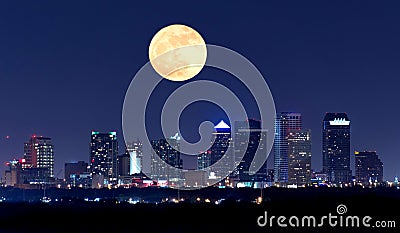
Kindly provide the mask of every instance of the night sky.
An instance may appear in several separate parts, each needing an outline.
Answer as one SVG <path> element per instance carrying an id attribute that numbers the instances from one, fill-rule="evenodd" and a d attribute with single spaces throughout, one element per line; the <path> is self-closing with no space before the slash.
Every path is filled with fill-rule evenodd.
<path id="1" fill-rule="evenodd" d="M 395 1 L 278 1 L 261 4 L 254 2 L 243 1 L 226 5 L 203 1 L 190 6 L 186 1 L 181 3 L 136 1 L 123 2 L 80 1 L 0 1 L 0 162 L 23 156 L 23 144 L 33 134 L 52 137 L 55 147 L 55 174 L 59 173 L 65 162 L 89 159 L 90 130 L 108 131 L 117 130 L 122 145 L 121 115 L 124 96 L 133 76 L 148 60 L 148 46 L 153 35 L 164 26 L 176 23 L 189 25 L 201 33 L 206 43 L 220 45 L 237 51 L 254 63 L 266 78 L 275 100 L 277 111 L 291 111 L 303 113 L 303 127 L 312 129 L 313 147 L 313 169 L 320 170 L 322 161 L 321 137 L 322 120 L 325 112 L 346 112 L 352 122 L 352 150 L 376 150 L 384 163 L 384 179 L 393 180 L 394 175 L 400 175 L 400 127 L 396 120 L 400 114 L 400 80 L 400 3 Z M 182 116 L 187 118 L 185 125 L 194 125 L 188 134 L 197 129 L 200 118 L 217 122 L 225 115 L 217 108 L 203 106 L 200 114 L 199 108 L 188 109 Z"/>

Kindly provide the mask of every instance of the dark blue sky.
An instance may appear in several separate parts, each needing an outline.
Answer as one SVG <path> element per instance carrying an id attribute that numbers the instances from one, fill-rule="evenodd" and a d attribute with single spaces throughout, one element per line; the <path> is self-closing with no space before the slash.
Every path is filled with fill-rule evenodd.
<path id="1" fill-rule="evenodd" d="M 275 99 L 277 111 L 296 111 L 303 113 L 304 127 L 312 129 L 313 143 L 313 168 L 321 168 L 321 130 L 323 115 L 328 111 L 347 112 L 352 122 L 352 150 L 377 150 L 384 163 L 385 178 L 392 180 L 395 175 L 400 175 L 400 128 L 396 122 L 400 112 L 399 104 L 400 50 L 400 3 L 393 1 L 280 1 L 262 3 L 243 1 L 226 5 L 207 2 L 191 5 L 187 2 L 165 3 L 94 1 L 1 1 L 0 9 L 0 160 L 5 161 L 14 157 L 21 157 L 23 152 L 23 142 L 35 133 L 52 137 L 55 145 L 56 175 L 66 161 L 88 160 L 90 133 L 92 129 L 103 131 L 116 130 L 121 137 L 121 114 L 124 95 L 133 75 L 148 61 L 147 48 L 152 37 L 161 27 L 175 23 L 187 24 L 200 32 L 207 43 L 220 45 L 237 51 L 252 61 L 265 76 Z M 222 117 L 219 113 L 207 117 L 215 122 Z M 190 118 L 190 112 L 185 114 Z"/>

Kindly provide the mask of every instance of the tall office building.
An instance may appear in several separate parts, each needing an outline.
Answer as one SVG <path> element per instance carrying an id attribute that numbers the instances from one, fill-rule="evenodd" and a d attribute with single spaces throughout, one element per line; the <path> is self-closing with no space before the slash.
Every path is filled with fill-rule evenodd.
<path id="1" fill-rule="evenodd" d="M 211 149 L 211 164 L 215 163 L 222 158 L 230 145 L 231 141 L 231 130 L 230 126 L 225 123 L 225 122 L 221 120 L 218 124 L 214 126 L 215 132 L 212 133 L 212 135 L 214 142 L 210 149 Z"/>
<path id="2" fill-rule="evenodd" d="M 236 121 L 234 124 L 234 139 L 235 157 L 235 161 L 238 165 L 237 170 L 240 182 L 245 182 L 266 181 L 267 177 L 267 166 L 266 162 L 262 167 L 256 174 L 250 175 L 249 170 L 257 150 L 266 157 L 268 156 L 266 150 L 267 136 L 266 131 L 261 129 L 261 121 L 252 119 L 248 119 L 247 121 Z M 243 158 L 239 161 L 238 157 L 244 154 Z M 245 142 L 248 140 L 248 143 Z"/>
<path id="3" fill-rule="evenodd" d="M 214 126 L 215 131 L 212 134 L 212 139 L 214 142 L 209 150 L 210 150 L 210 165 L 215 165 L 212 170 L 217 179 L 222 179 L 228 175 L 226 174 L 229 169 L 229 167 L 233 167 L 234 160 L 233 149 L 232 153 L 228 153 L 228 148 L 233 146 L 232 144 L 231 127 L 222 120 L 218 124 Z M 222 161 L 217 165 L 213 164 L 217 163 L 222 157 L 224 157 L 223 163 Z"/>
<path id="4" fill-rule="evenodd" d="M 375 151 L 365 151 L 361 152 L 355 151 L 355 174 L 357 183 L 359 183 L 364 185 L 368 185 L 372 183 L 379 183 L 383 182 L 383 164 Z"/>
<path id="5" fill-rule="evenodd" d="M 326 114 L 323 120 L 323 136 L 322 140 L 323 162 L 323 172 L 327 174 L 328 177 L 328 181 L 334 184 L 338 184 L 347 183 L 351 181 L 352 176 L 350 166 L 350 121 L 346 113 L 326 113 Z"/>
<path id="6" fill-rule="evenodd" d="M 118 177 L 122 177 L 131 175 L 130 170 L 130 159 L 131 161 L 130 155 L 127 151 L 126 153 L 120 155 L 119 154 L 117 158 L 118 164 Z"/>
<path id="7" fill-rule="evenodd" d="M 32 167 L 33 168 L 37 168 L 45 170 L 46 177 L 54 177 L 54 147 L 52 143 L 51 138 L 47 137 L 33 135 L 28 142 L 24 143 L 24 158 L 26 162 L 24 168 Z"/>
<path id="8" fill-rule="evenodd" d="M 137 140 L 130 143 L 127 146 L 127 150 L 129 154 L 130 158 L 129 162 L 130 162 L 129 168 L 130 167 L 129 173 L 130 175 L 134 174 L 138 174 L 141 173 L 142 169 L 142 142 L 139 140 Z"/>
<path id="9" fill-rule="evenodd" d="M 213 177 L 223 179 L 226 174 L 227 169 L 234 164 L 234 154 L 227 154 L 229 148 L 233 146 L 233 143 L 231 133 L 231 127 L 222 120 L 214 126 L 214 132 L 212 133 L 211 146 L 207 151 L 200 153 L 197 157 L 197 169 L 204 169 L 208 167 L 213 166 L 210 174 L 206 174 L 210 177 Z M 217 165 L 213 165 L 224 157 L 224 163 L 221 162 Z"/>
<path id="10" fill-rule="evenodd" d="M 274 152 L 274 178 L 276 183 L 282 184 L 286 184 L 288 181 L 288 144 L 287 137 L 289 132 L 293 130 L 300 130 L 302 127 L 302 121 L 300 113 L 286 112 L 282 112 L 277 114 L 275 121 L 275 129 Z"/>
<path id="11" fill-rule="evenodd" d="M 164 180 L 169 182 L 169 185 L 173 185 L 174 183 L 178 182 L 180 178 L 178 173 L 174 172 L 174 169 L 170 169 L 165 163 L 158 163 L 155 156 L 157 156 L 162 160 L 173 167 L 183 169 L 183 162 L 180 156 L 179 146 L 180 136 L 177 134 L 167 139 L 153 140 L 151 143 L 153 148 L 152 153 L 151 170 L 152 175 L 151 179 L 159 181 Z"/>
<path id="12" fill-rule="evenodd" d="M 24 143 L 24 154 L 23 158 L 24 158 L 26 163 L 24 164 L 28 167 L 32 167 L 35 165 L 36 167 L 37 162 L 36 153 L 32 154 L 32 146 L 34 143 L 33 141 L 36 136 L 37 135 L 33 135 L 29 140 L 29 141 Z"/>
<path id="13" fill-rule="evenodd" d="M 107 132 L 103 133 L 94 131 L 93 130 L 91 134 L 90 153 L 90 172 L 94 180 L 94 187 L 101 187 L 108 184 L 116 184 L 118 176 L 117 171 L 117 163 L 118 145 L 117 136 L 116 132 Z"/>
<path id="14" fill-rule="evenodd" d="M 296 130 L 294 131 L 289 131 L 287 139 L 288 143 L 288 184 L 293 185 L 302 186 L 306 186 L 310 183 L 311 177 L 311 130 Z"/>
<path id="15" fill-rule="evenodd" d="M 211 166 L 211 150 L 207 150 L 207 151 L 199 153 L 197 157 L 197 169 L 202 170 L 200 169 L 204 169 L 210 166 Z"/>

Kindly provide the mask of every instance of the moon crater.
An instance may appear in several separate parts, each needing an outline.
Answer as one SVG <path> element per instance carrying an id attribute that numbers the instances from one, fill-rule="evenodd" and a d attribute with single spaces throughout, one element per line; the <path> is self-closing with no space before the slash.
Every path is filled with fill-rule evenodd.
<path id="1" fill-rule="evenodd" d="M 205 64 L 207 55 L 207 51 L 205 41 L 199 33 L 190 27 L 185 25 L 175 24 L 163 28 L 156 33 L 151 41 L 149 48 L 149 57 L 151 65 L 158 74 L 167 79 L 173 81 L 184 81 L 194 77 L 201 71 Z"/>

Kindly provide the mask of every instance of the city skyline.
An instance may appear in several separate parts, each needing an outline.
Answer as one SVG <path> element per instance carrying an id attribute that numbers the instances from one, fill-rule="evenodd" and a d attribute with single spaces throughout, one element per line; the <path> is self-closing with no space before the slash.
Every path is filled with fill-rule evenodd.
<path id="1" fill-rule="evenodd" d="M 0 16 L 4 32 L 0 46 L 0 73 L 1 77 L 0 98 L 3 111 L 0 117 L 0 159 L 6 161 L 13 157 L 21 157 L 23 152 L 20 143 L 34 133 L 52 136 L 56 153 L 55 173 L 64 166 L 59 161 L 73 161 L 86 160 L 89 151 L 86 139 L 89 132 L 94 129 L 101 131 L 115 131 L 122 136 L 121 123 L 121 106 L 125 92 L 133 75 L 147 60 L 148 45 L 154 33 L 164 26 L 173 23 L 184 23 L 199 30 L 207 43 L 223 45 L 236 50 L 251 60 L 265 76 L 273 94 L 278 112 L 285 111 L 301 112 L 304 117 L 304 124 L 313 131 L 314 145 L 320 145 L 322 137 L 320 122 L 325 112 L 347 112 L 353 121 L 351 151 L 377 150 L 385 166 L 385 178 L 390 179 L 399 174 L 400 151 L 396 145 L 400 138 L 397 133 L 398 129 L 387 119 L 399 114 L 396 100 L 400 98 L 396 89 L 400 73 L 398 56 L 400 35 L 398 24 L 400 17 L 397 12 L 400 3 L 364 3 L 362 8 L 353 3 L 326 3 L 303 3 L 295 2 L 289 7 L 283 3 L 264 3 L 258 6 L 243 5 L 236 3 L 227 6 L 229 10 L 221 11 L 227 7 L 221 3 L 205 4 L 197 10 L 181 12 L 178 5 L 161 5 L 160 10 L 164 7 L 171 10 L 169 15 L 140 3 L 122 3 L 118 6 L 104 3 L 93 4 L 71 3 L 59 7 L 49 3 L 35 4 L 26 0 L 26 10 L 14 2 L 1 3 Z M 183 136 L 197 140 L 197 135 L 192 136 L 189 132 L 196 132 L 198 123 L 204 120 L 217 121 L 225 117 L 218 108 L 207 106 L 207 113 L 192 107 L 183 112 L 183 116 L 191 119 L 192 123 L 181 122 L 187 128 Z M 205 70 L 197 78 L 214 78 L 226 83 L 226 75 Z M 313 146 L 312 164 L 319 168 L 323 166 L 319 157 L 322 153 L 321 147 Z M 148 10 L 154 11 L 154 19 L 142 21 Z M 208 12 L 208 18 L 198 14 L 203 10 Z M 171 85 L 167 83 L 165 93 L 170 90 Z M 235 17 L 239 14 L 246 17 Z"/>
<path id="2" fill-rule="evenodd" d="M 287 181 L 275 180 L 275 184 L 295 184 L 289 180 L 296 180 L 295 176 L 300 176 L 304 183 L 300 184 L 310 184 L 311 172 L 327 174 L 329 182 L 336 183 L 331 177 L 332 169 L 338 169 L 336 165 L 324 167 L 317 169 L 311 165 L 311 154 L 311 130 L 303 128 L 301 113 L 281 112 L 276 115 L 275 131 L 279 132 L 284 128 L 281 135 L 286 135 L 284 144 L 282 139 L 275 141 L 275 149 L 269 154 L 275 158 L 276 147 L 283 143 L 287 156 L 287 166 L 278 168 L 286 172 Z M 116 183 L 119 176 L 120 166 L 118 159 L 127 156 L 128 160 L 126 165 L 127 174 L 121 176 L 127 176 L 141 173 L 143 166 L 143 155 L 141 150 L 142 144 L 139 138 L 131 142 L 126 146 L 118 146 L 117 139 L 117 131 L 103 132 L 91 131 L 90 155 L 88 160 L 78 161 L 62 161 L 62 165 L 73 164 L 88 161 L 88 172 L 93 174 L 97 173 L 109 178 Z M 237 141 L 233 141 L 231 137 L 231 127 L 222 120 L 213 128 L 217 129 L 213 134 L 216 139 L 215 144 L 211 146 L 209 150 L 196 156 L 196 164 L 198 169 L 202 169 L 213 164 L 221 157 L 220 152 L 226 150 L 229 145 L 234 146 L 236 153 L 242 150 L 240 138 L 247 135 L 241 135 L 240 132 L 253 132 L 250 137 L 249 147 L 245 156 L 242 161 L 236 161 L 235 156 L 231 160 L 236 162 L 240 180 L 247 180 L 246 175 L 242 175 L 242 170 L 247 172 L 254 150 L 253 145 L 257 146 L 261 131 L 259 130 L 261 121 L 253 119 L 248 119 L 250 131 L 243 131 L 245 126 L 244 121 L 235 121 L 234 134 Z M 322 131 L 325 139 L 332 138 L 317 147 L 322 147 L 324 151 L 334 151 L 330 154 L 336 155 L 335 150 L 342 151 L 342 143 L 348 150 L 350 146 L 350 121 L 346 113 L 326 113 L 323 122 Z M 152 140 L 153 151 L 149 158 L 158 153 L 161 159 L 178 168 L 188 169 L 179 152 L 174 150 L 170 155 L 169 149 L 164 152 L 164 148 L 179 148 L 180 135 L 177 134 L 166 139 Z M 358 180 L 360 160 L 356 157 L 360 154 L 372 154 L 376 155 L 376 151 L 370 150 L 362 152 L 350 150 L 338 155 L 345 159 L 349 173 L 349 178 L 341 178 L 337 183 L 351 182 L 351 176 Z M 37 142 L 43 141 L 45 148 L 47 143 L 51 143 L 51 138 L 33 134 L 27 142 L 23 143 L 24 151 L 24 164 L 33 164 L 35 168 L 41 165 L 36 165 L 36 161 L 40 161 L 33 151 L 39 144 Z M 51 144 L 51 159 L 50 177 L 54 177 L 54 145 Z M 272 169 L 277 169 L 275 165 L 267 167 L 267 163 L 258 172 L 267 176 L 266 171 Z M 395 177 L 384 178 L 383 170 L 379 170 L 378 180 L 393 181 Z M 106 167 L 99 162 L 95 162 L 96 157 L 101 158 L 107 156 Z M 290 166 L 299 166 L 293 169 L 308 170 L 298 173 L 290 174 Z M 349 139 L 346 143 L 340 138 L 342 134 Z M 323 155 L 319 157 L 324 163 L 328 158 Z M 13 157 L 6 161 L 17 160 L 21 158 Z M 350 166 L 350 158 L 356 161 Z M 61 169 L 55 178 L 60 178 Z M 148 169 L 154 169 L 152 162 Z M 148 177 L 156 180 L 161 178 L 155 177 Z M 206 156 L 209 161 L 205 163 Z M 63 174 L 68 172 L 64 169 Z M 156 169 L 166 169 L 160 167 Z M 220 140 L 222 144 L 218 145 Z M 340 164 L 339 173 L 341 168 Z"/>

